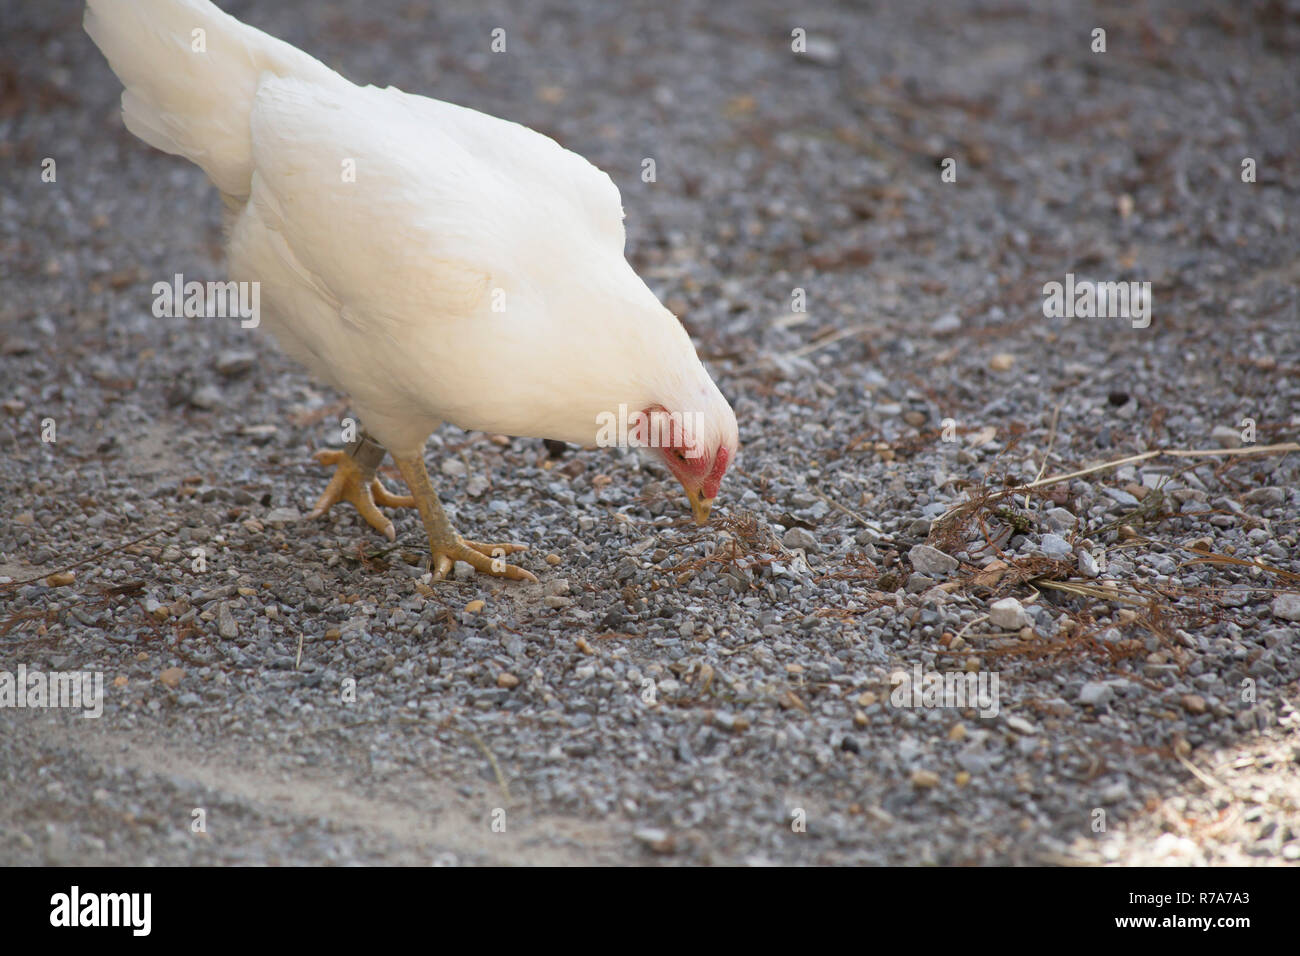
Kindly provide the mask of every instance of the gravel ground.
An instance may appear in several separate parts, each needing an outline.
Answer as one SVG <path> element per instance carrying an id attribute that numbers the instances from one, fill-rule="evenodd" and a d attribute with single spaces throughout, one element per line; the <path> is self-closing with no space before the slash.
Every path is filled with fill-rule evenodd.
<path id="1" fill-rule="evenodd" d="M 537 586 L 466 576 L 432 586 L 421 579 L 423 534 L 414 512 L 398 512 L 395 548 L 342 506 L 321 521 L 300 521 L 329 476 L 309 455 L 334 444 L 347 405 L 236 321 L 153 318 L 151 284 L 173 276 L 224 278 L 218 196 L 195 167 L 145 148 L 120 125 L 117 82 L 80 28 L 80 4 L 2 2 L 0 259 L 4 277 L 0 316 L 0 658 L 5 669 L 102 671 L 107 702 L 97 721 L 63 709 L 0 709 L 0 863 L 354 863 L 1283 864 L 1300 859 L 1300 471 L 1296 452 L 1151 457 L 1011 495 L 1008 487 L 1159 449 L 1192 450 L 1246 448 L 1294 441 L 1300 429 L 1300 260 L 1296 252 L 1300 7 L 1295 3 L 856 3 L 789 11 L 781 2 L 590 3 L 227 2 L 229 12 L 307 50 L 354 80 L 434 95 L 544 130 L 610 172 L 623 192 L 632 261 L 688 326 L 739 414 L 743 448 L 709 528 L 695 529 L 673 487 L 618 452 L 572 449 L 553 459 L 539 441 L 439 430 L 426 453 L 444 501 L 466 534 L 523 541 Z M 1150 327 L 1121 318 L 1044 318 L 1043 283 L 1078 279 L 1151 282 Z M 894 706 L 892 674 L 998 676 L 998 710 Z M 495 26 L 507 28 L 507 54 L 487 52 Z M 1107 28 L 1107 52 L 1089 49 L 1095 26 Z M 792 28 L 807 30 L 807 52 L 791 52 Z M 41 182 L 43 158 L 57 160 L 57 181 Z"/>

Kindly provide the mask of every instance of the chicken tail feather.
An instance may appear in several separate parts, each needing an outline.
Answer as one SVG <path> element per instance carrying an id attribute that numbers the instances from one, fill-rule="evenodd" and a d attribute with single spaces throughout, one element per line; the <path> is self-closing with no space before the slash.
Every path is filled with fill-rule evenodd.
<path id="1" fill-rule="evenodd" d="M 83 25 L 125 87 L 122 100 L 124 123 L 133 134 L 161 151 L 183 156 L 198 165 L 225 195 L 242 199 L 249 195 L 253 166 L 249 119 L 261 76 L 293 77 L 326 85 L 343 82 L 342 78 L 305 53 L 227 15 L 207 0 L 88 0 Z"/>

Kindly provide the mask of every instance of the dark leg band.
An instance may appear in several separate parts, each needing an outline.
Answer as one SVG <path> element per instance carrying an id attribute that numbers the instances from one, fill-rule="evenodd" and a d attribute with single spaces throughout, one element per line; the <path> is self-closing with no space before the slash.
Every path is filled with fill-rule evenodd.
<path id="1" fill-rule="evenodd" d="M 353 460 L 359 469 L 366 474 L 373 474 L 383 461 L 387 453 L 386 448 L 374 440 L 368 433 L 363 430 L 358 438 L 348 446 L 347 453 Z"/>

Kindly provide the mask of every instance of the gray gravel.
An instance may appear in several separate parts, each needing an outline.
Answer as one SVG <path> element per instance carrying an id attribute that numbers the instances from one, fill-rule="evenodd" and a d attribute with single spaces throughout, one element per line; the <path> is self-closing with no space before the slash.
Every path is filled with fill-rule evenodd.
<path id="1" fill-rule="evenodd" d="M 618 453 L 570 449 L 554 460 L 539 441 L 440 430 L 427 449 L 444 501 L 467 534 L 523 542 L 539 585 L 509 585 L 463 569 L 438 586 L 422 581 L 422 532 L 414 512 L 397 512 L 393 547 L 344 506 L 318 522 L 303 519 L 328 476 L 309 455 L 334 444 L 347 406 L 236 321 L 153 318 L 151 284 L 176 274 L 221 279 L 220 202 L 197 168 L 146 149 L 120 126 L 117 83 L 80 29 L 78 3 L 2 4 L 0 250 L 5 292 L 0 304 L 0 653 L 4 669 L 102 671 L 107 698 L 98 720 L 60 709 L 0 709 L 0 863 L 1288 863 L 1300 857 L 1299 455 L 1153 457 L 991 502 L 974 521 L 954 523 L 952 510 L 972 496 L 1152 450 L 1238 447 L 1249 418 L 1257 445 L 1294 441 L 1300 429 L 1300 261 L 1297 257 L 1297 4 L 991 7 L 929 3 L 825 6 L 793 17 L 782 3 L 540 3 L 493 13 L 477 2 L 227 3 L 227 10 L 307 50 L 354 79 L 438 96 L 547 131 L 609 171 L 624 192 L 631 260 L 686 323 L 739 414 L 743 448 L 709 528 L 695 529 L 671 484 Z M 1042 285 L 1066 277 L 1153 283 L 1152 320 L 1044 318 Z M 971 672 L 1000 680 L 997 708 L 894 706 L 891 675 Z M 487 52 L 492 27 L 507 27 L 508 54 Z M 809 53 L 790 52 L 791 28 L 808 30 Z M 1096 25 L 1108 28 L 1108 53 L 1088 50 Z M 57 160 L 57 182 L 40 182 L 42 158 Z M 956 158 L 957 182 L 940 181 L 942 158 Z M 641 182 L 642 158 L 656 158 L 657 182 Z M 1256 182 L 1240 181 L 1242 158 L 1256 160 Z"/>

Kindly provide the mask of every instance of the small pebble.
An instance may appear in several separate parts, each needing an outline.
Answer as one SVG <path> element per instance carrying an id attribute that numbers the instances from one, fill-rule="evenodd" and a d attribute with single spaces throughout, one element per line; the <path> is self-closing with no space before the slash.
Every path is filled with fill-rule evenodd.
<path id="1" fill-rule="evenodd" d="M 929 789 L 938 786 L 941 781 L 940 775 L 932 771 L 924 769 L 918 769 L 912 772 L 910 779 L 913 786 L 918 789 Z"/>

